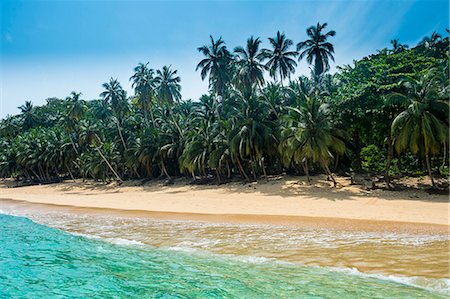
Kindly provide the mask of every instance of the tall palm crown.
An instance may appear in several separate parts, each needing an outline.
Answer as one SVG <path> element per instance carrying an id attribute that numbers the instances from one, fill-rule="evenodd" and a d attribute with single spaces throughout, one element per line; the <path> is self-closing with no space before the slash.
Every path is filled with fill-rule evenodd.
<path id="1" fill-rule="evenodd" d="M 163 66 L 162 70 L 157 70 L 157 74 L 155 78 L 157 95 L 160 102 L 165 104 L 172 105 L 175 101 L 179 101 L 181 98 L 181 92 L 180 94 L 181 87 L 180 82 L 181 80 L 179 76 L 177 76 L 177 70 L 172 70 L 170 66 Z"/>
<path id="2" fill-rule="evenodd" d="M 419 45 L 423 45 L 427 48 L 431 48 L 438 43 L 441 39 L 442 41 L 442 36 L 438 33 L 437 32 L 433 32 L 431 36 L 423 38 Z"/>
<path id="3" fill-rule="evenodd" d="M 144 94 L 149 92 L 153 90 L 154 84 L 154 70 L 148 67 L 148 62 L 144 64 L 143 63 L 139 63 L 134 69 L 134 74 L 130 77 L 130 81 L 132 81 L 132 87 L 136 89 L 135 90 L 137 94 Z"/>
<path id="4" fill-rule="evenodd" d="M 23 127 L 26 129 L 31 128 L 35 122 L 34 107 L 31 101 L 26 101 L 25 104 L 18 107 L 22 114 L 23 123 Z"/>
<path id="5" fill-rule="evenodd" d="M 263 49 L 264 58 L 268 60 L 265 66 L 269 69 L 270 76 L 275 79 L 279 75 L 281 82 L 287 77 L 290 77 L 290 74 L 295 72 L 295 68 L 297 65 L 296 61 L 293 59 L 299 54 L 295 51 L 289 51 L 289 47 L 293 45 L 293 41 L 287 38 L 285 34 L 278 31 L 275 38 L 269 38 L 269 41 L 273 49 Z"/>
<path id="6" fill-rule="evenodd" d="M 262 85 L 264 82 L 264 74 L 265 66 L 261 62 L 264 58 L 264 54 L 259 48 L 261 41 L 258 37 L 255 39 L 252 35 L 247 41 L 246 48 L 239 46 L 234 49 L 234 51 L 236 54 L 236 63 L 238 66 L 238 75 L 240 79 L 244 84 L 249 85 L 257 84 L 258 85 Z"/>
<path id="7" fill-rule="evenodd" d="M 103 84 L 102 85 L 105 90 L 100 95 L 104 100 L 107 103 L 111 104 L 111 107 L 116 117 L 120 120 L 128 110 L 128 106 L 126 92 L 122 87 L 118 80 L 110 77 L 110 81 Z"/>
<path id="8" fill-rule="evenodd" d="M 399 39 L 394 39 L 390 41 L 390 42 L 392 46 L 393 47 L 392 52 L 397 53 L 403 51 L 408 48 L 408 45 L 402 44 L 399 41 Z"/>
<path id="9" fill-rule="evenodd" d="M 336 32 L 332 30 L 324 34 L 321 32 L 327 27 L 327 23 L 322 24 L 318 23 L 316 24 L 318 25 L 309 27 L 306 31 L 309 38 L 306 40 L 297 44 L 297 50 L 301 51 L 299 57 L 299 61 L 305 57 L 308 63 L 308 64 L 312 64 L 314 60 L 314 70 L 317 75 L 320 75 L 329 69 L 329 59 L 334 60 L 334 48 L 332 44 L 326 40 L 329 38 L 335 36 Z"/>
<path id="10" fill-rule="evenodd" d="M 130 77 L 130 81 L 132 81 L 132 86 L 135 90 L 135 95 L 136 93 L 138 103 L 141 108 L 148 110 L 152 101 L 152 97 L 154 93 L 155 89 L 155 85 L 154 70 L 148 67 L 148 62 L 144 64 L 140 62 L 134 69 L 134 74 Z"/>
<path id="11" fill-rule="evenodd" d="M 232 56 L 226 47 L 225 42 L 220 38 L 216 40 L 210 35 L 211 45 L 209 46 L 204 45 L 197 50 L 206 57 L 197 64 L 196 71 L 201 68 L 201 77 L 203 81 L 209 74 L 209 87 L 218 95 L 223 95 L 227 85 L 231 79 L 231 68 L 230 64 L 232 60 Z"/>
<path id="12" fill-rule="evenodd" d="M 76 120 L 76 121 L 80 120 L 84 112 L 84 108 L 85 108 L 80 98 L 82 94 L 83 93 L 78 93 L 74 91 L 72 91 L 70 95 L 66 98 L 66 101 L 68 101 L 68 118 L 71 120 Z"/>
<path id="13" fill-rule="evenodd" d="M 19 106 L 18 108 L 23 114 L 30 113 L 33 109 L 34 108 L 32 102 L 30 101 L 26 101 L 24 105 Z"/>

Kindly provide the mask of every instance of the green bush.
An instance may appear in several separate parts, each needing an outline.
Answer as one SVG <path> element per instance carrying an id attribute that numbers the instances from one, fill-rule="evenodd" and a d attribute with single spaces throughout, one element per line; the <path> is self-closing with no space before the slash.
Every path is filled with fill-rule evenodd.
<path id="1" fill-rule="evenodd" d="M 361 153 L 361 164 L 363 171 L 374 173 L 378 173 L 382 172 L 385 168 L 386 162 L 386 154 L 375 145 L 372 144 L 366 147 L 362 148 Z"/>

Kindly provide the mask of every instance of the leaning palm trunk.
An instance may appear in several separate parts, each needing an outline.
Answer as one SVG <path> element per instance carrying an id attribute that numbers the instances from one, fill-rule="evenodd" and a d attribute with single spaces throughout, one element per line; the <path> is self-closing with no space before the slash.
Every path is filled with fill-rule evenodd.
<path id="1" fill-rule="evenodd" d="M 127 150 L 127 147 L 124 139 L 122 133 L 121 127 L 118 118 L 116 122 L 118 130 L 118 131 L 120 138 L 125 150 Z"/>
<path id="2" fill-rule="evenodd" d="M 99 147 L 95 147 L 95 148 L 101 157 L 105 162 L 116 177 L 119 180 L 117 181 L 123 182 L 123 181 L 116 171 L 114 169 L 110 163 L 106 158 L 101 151 Z M 95 136 L 101 145 L 101 141 L 100 138 L 96 133 Z"/>
<path id="3" fill-rule="evenodd" d="M 106 158 L 98 147 L 96 147 L 96 151 L 97 150 L 99 154 L 105 162 L 116 177 L 121 183 L 123 181 L 116 171 L 114 169 L 107 159 Z"/>
<path id="4" fill-rule="evenodd" d="M 241 173 L 245 178 L 249 183 L 250 181 L 250 180 L 248 176 L 244 170 L 241 163 L 239 158 L 236 159 L 240 172 L 241 172 Z"/>
<path id="5" fill-rule="evenodd" d="M 332 181 L 333 182 L 333 186 L 336 187 L 337 183 L 333 175 L 328 166 L 328 163 L 323 162 L 323 166 L 325 171 L 329 177 Z"/>
<path id="6" fill-rule="evenodd" d="M 170 181 L 171 179 L 171 178 L 165 166 L 165 164 L 163 160 L 161 158 L 161 162 L 160 165 L 161 163 L 161 168 L 163 172 L 167 177 Z"/>
<path id="7" fill-rule="evenodd" d="M 428 153 L 425 156 L 425 158 L 428 174 L 431 180 L 432 186 L 435 187 L 436 187 L 432 174 L 431 166 Z"/>

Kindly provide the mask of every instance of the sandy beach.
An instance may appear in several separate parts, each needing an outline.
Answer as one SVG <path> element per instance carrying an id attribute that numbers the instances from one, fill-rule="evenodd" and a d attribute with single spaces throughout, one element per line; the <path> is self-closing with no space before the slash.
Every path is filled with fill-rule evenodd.
<path id="1" fill-rule="evenodd" d="M 136 182 L 130 181 L 120 185 L 78 181 L 47 185 L 40 185 L 15 188 L 8 188 L 4 182 L 0 188 L 0 198 L 24 201 L 25 202 L 88 208 L 114 209 L 138 212 L 142 211 L 178 214 L 193 218 L 209 218 L 220 217 L 226 220 L 248 220 L 262 222 L 295 222 L 297 217 L 308 217 L 312 219 L 324 218 L 346 220 L 356 220 L 422 224 L 448 226 L 449 204 L 447 195 L 429 194 L 421 190 L 392 191 L 378 190 L 367 191 L 356 185 L 351 185 L 347 178 L 338 177 L 340 188 L 332 188 L 324 177 L 316 177 L 311 185 L 306 184 L 302 177 L 279 177 L 248 184 L 238 183 L 231 183 L 219 186 L 213 185 L 188 185 L 185 181 L 179 180 L 174 185 L 164 186 L 160 180 L 140 185 Z"/>

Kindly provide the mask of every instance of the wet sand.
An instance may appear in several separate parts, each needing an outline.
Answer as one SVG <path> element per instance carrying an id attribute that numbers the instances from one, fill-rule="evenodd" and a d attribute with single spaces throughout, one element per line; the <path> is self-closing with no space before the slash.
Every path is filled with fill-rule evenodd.
<path id="1" fill-rule="evenodd" d="M 429 279 L 446 279 L 450 278 L 448 252 L 449 244 L 448 226 L 416 223 L 291 216 L 290 217 L 255 215 L 215 215 L 184 213 L 169 213 L 78 207 L 30 203 L 25 201 L 7 200 L 0 200 L 0 208 L 3 213 L 24 216 L 43 224 L 85 236 L 101 238 L 119 244 L 140 244 L 173 250 L 192 251 L 207 251 L 212 253 L 246 257 L 256 260 L 274 259 L 278 261 L 292 262 L 310 266 L 330 267 L 368 273 L 406 277 L 425 277 Z M 425 284 L 440 284 L 449 282 L 426 280 Z"/>

